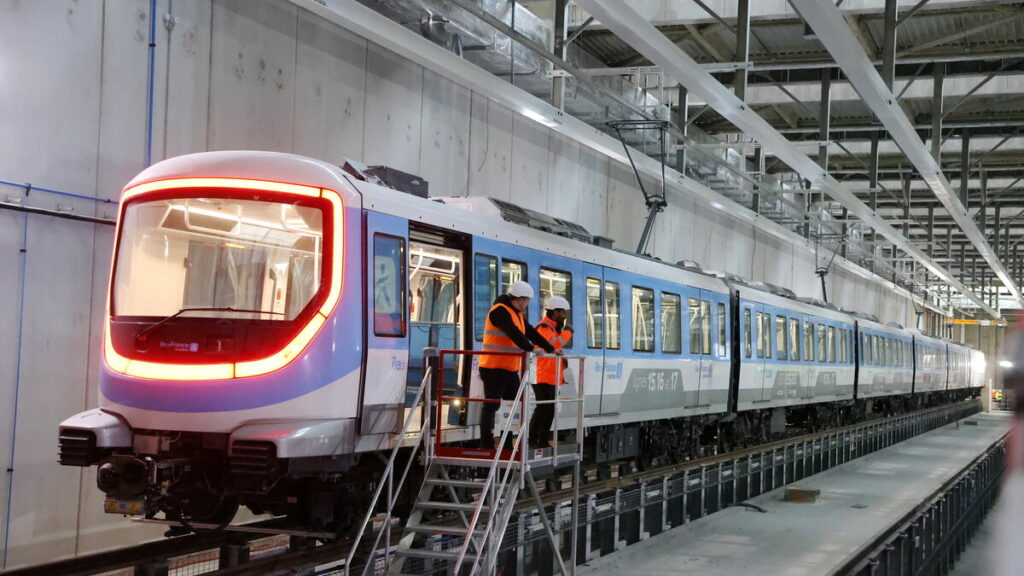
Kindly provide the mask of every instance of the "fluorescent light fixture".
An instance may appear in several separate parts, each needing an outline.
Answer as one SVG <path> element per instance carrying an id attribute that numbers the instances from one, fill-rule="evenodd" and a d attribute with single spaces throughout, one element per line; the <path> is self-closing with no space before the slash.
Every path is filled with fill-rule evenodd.
<path id="1" fill-rule="evenodd" d="M 1000 367 L 1008 369 L 1013 367 L 1013 363 L 1007 360 L 1002 360 L 998 362 Z"/>
<path id="2" fill-rule="evenodd" d="M 522 112 L 523 115 L 531 119 L 548 127 L 555 127 L 561 124 L 557 121 L 549 118 L 533 110 L 526 108 L 524 108 Z"/>

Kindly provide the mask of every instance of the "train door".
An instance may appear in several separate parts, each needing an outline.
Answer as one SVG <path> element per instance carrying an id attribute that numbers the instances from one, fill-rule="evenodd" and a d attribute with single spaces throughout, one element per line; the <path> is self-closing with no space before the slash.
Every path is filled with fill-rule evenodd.
<path id="1" fill-rule="evenodd" d="M 713 407 L 724 409 L 728 401 L 730 357 L 729 343 L 730 329 L 728 321 L 728 295 L 706 290 L 700 290 L 700 303 L 703 352 L 701 359 L 701 373 L 698 392 L 697 407 L 704 409 Z"/>
<path id="2" fill-rule="evenodd" d="M 391 434 L 398 431 L 404 418 L 403 405 L 407 392 L 407 377 L 414 379 L 410 360 L 408 314 L 406 298 L 407 282 L 408 225 L 405 219 L 374 212 L 366 212 L 365 259 L 367 305 L 365 339 L 365 364 L 360 421 L 360 434 Z"/>
<path id="3" fill-rule="evenodd" d="M 588 357 L 584 382 L 585 386 L 585 412 L 587 416 L 601 414 L 601 396 L 605 366 L 605 334 L 604 271 L 602 267 L 590 264 L 583 264 L 583 285 L 584 307 L 582 319 L 582 325 L 585 336 L 585 352 Z M 579 335 L 580 324 L 576 324 Z"/>
<path id="4" fill-rule="evenodd" d="M 738 358 L 740 366 L 737 387 L 737 406 L 743 410 L 752 407 L 755 402 L 760 400 L 763 377 L 761 360 L 759 356 L 758 342 L 758 304 L 740 298 L 738 322 L 739 338 Z"/>
<path id="5" fill-rule="evenodd" d="M 602 292 L 604 300 L 604 359 L 601 382 L 601 398 L 599 408 L 599 414 L 614 414 L 619 412 L 621 398 L 628 380 L 625 363 L 628 356 L 626 349 L 631 350 L 631 341 L 624 341 L 623 334 L 632 334 L 630 319 L 629 301 L 625 297 L 625 289 L 624 274 L 617 270 L 605 268 L 604 273 Z"/>
<path id="6" fill-rule="evenodd" d="M 423 350 L 428 347 L 451 350 L 464 350 L 468 323 L 468 303 L 464 299 L 468 282 L 466 271 L 469 236 L 421 225 L 409 225 L 408 275 L 409 321 L 409 364 L 406 401 L 411 404 L 424 373 Z M 463 368 L 462 357 L 450 355 L 445 357 L 443 369 L 443 394 L 449 399 L 443 402 L 442 424 L 459 424 L 460 420 L 455 408 L 459 406 L 456 398 L 463 397 L 468 374 Z"/>
<path id="7" fill-rule="evenodd" d="M 799 323 L 798 338 L 802 370 L 799 392 L 799 397 L 804 400 L 814 399 L 818 376 L 818 370 L 816 362 L 814 340 L 815 326 L 810 316 L 802 315 L 791 318 L 790 323 L 795 320 Z"/>

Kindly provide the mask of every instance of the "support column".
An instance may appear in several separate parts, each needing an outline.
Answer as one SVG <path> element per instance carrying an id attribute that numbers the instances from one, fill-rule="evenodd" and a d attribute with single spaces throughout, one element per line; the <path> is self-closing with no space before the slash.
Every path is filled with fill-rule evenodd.
<path id="1" fill-rule="evenodd" d="M 678 103 L 675 117 L 672 122 L 682 130 L 683 135 L 686 135 L 688 127 L 688 89 L 680 84 L 677 89 L 677 97 Z M 676 140 L 677 147 L 675 158 L 675 169 L 680 173 L 685 175 L 685 168 L 686 150 L 683 140 Z"/>
<path id="2" fill-rule="evenodd" d="M 934 219 L 934 206 L 929 206 L 927 219 L 928 221 L 927 252 L 930 258 L 934 257 L 935 236 Z"/>
<path id="3" fill-rule="evenodd" d="M 555 0 L 554 25 L 554 38 L 555 40 L 554 53 L 560 56 L 563 60 L 567 60 L 567 30 L 568 8 L 569 0 Z M 560 110 L 564 110 L 565 76 L 558 75 L 553 78 L 551 100 L 553 106 Z"/>
<path id="4" fill-rule="evenodd" d="M 961 172 L 960 195 L 960 200 L 966 210 L 968 207 L 969 168 L 970 130 L 964 127 L 961 131 L 962 144 L 961 151 L 961 159 L 960 166 Z"/>
<path id="5" fill-rule="evenodd" d="M 911 201 L 912 192 L 911 190 L 912 176 L 910 172 L 904 172 L 902 180 L 903 185 L 904 209 L 903 234 L 906 238 L 910 239 Z"/>
<path id="6" fill-rule="evenodd" d="M 757 181 L 761 182 L 764 177 L 765 166 L 763 148 L 762 146 L 758 145 L 754 151 L 754 168 L 757 173 Z M 752 208 L 756 215 L 760 213 L 760 186 L 755 186 L 752 202 Z"/>
<path id="7" fill-rule="evenodd" d="M 946 67 L 945 63 L 935 62 L 933 66 L 932 129 L 932 138 L 931 145 L 933 157 L 939 165 L 941 167 L 942 120 L 943 110 L 943 92 L 944 76 Z"/>
<path id="8" fill-rule="evenodd" d="M 819 120 L 820 125 L 819 138 L 821 142 L 819 146 L 818 157 L 819 164 L 824 171 L 828 172 L 828 145 L 827 143 L 830 138 L 830 94 L 832 69 L 826 68 L 821 73 Z"/>
<path id="9" fill-rule="evenodd" d="M 886 0 L 884 14 L 882 67 L 880 71 L 880 75 L 891 92 L 895 75 L 895 64 L 897 16 L 897 0 Z"/>
<path id="10" fill-rule="evenodd" d="M 869 204 L 872 213 L 877 214 L 878 176 L 878 161 L 879 157 L 878 152 L 880 133 L 876 131 L 872 132 L 869 163 L 869 187 L 870 191 Z M 874 245 L 876 240 L 876 231 L 872 229 L 870 238 L 872 257 L 870 266 L 870 270 L 875 271 Z"/>
<path id="11" fill-rule="evenodd" d="M 987 183 L 987 175 L 983 169 L 980 173 L 980 206 L 978 216 L 978 226 L 983 236 L 987 236 L 987 210 L 988 206 Z M 965 208 L 967 207 L 965 201 Z"/>
<path id="12" fill-rule="evenodd" d="M 997 257 L 1001 260 L 1005 259 L 1005 255 L 1001 253 L 1000 246 L 1000 234 L 1001 230 L 1000 215 L 1000 204 L 995 204 L 994 209 L 992 228 L 993 240 L 992 245 Z"/>
<path id="13" fill-rule="evenodd" d="M 749 58 L 749 29 L 750 25 L 749 6 L 749 0 L 738 0 L 737 4 L 736 43 L 735 61 L 745 64 Z M 747 86 L 748 76 L 747 67 L 744 65 L 735 71 L 734 90 L 735 95 L 742 101 L 745 101 L 745 93 Z"/>

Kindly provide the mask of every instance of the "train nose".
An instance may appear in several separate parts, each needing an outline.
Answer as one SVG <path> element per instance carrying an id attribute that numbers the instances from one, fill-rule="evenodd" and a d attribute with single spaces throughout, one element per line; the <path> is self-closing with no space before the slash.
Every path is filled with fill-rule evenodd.
<path id="1" fill-rule="evenodd" d="M 145 491 L 147 480 L 147 464 L 134 456 L 124 455 L 113 455 L 107 459 L 99 466 L 97 474 L 97 487 L 110 496 L 117 498 L 127 498 L 141 494 Z"/>

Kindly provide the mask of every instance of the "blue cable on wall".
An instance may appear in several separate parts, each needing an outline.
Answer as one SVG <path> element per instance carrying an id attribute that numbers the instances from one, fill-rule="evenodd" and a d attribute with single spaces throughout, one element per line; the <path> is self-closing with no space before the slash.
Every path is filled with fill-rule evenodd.
<path id="1" fill-rule="evenodd" d="M 39 191 L 57 195 L 111 204 L 118 204 L 118 201 L 99 197 L 66 192 L 54 189 L 34 186 L 30 183 L 24 183 L 5 180 L 0 179 L 0 185 L 5 185 L 29 191 Z"/>

